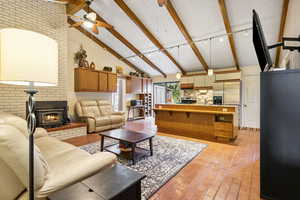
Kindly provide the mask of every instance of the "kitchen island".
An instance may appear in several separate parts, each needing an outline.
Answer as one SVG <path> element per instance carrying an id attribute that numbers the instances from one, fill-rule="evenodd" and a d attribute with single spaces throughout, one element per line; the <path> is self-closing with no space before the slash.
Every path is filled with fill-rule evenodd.
<path id="1" fill-rule="evenodd" d="M 238 108 L 234 106 L 213 105 L 177 104 L 157 104 L 154 109 L 155 115 L 155 122 L 157 126 L 159 132 L 162 132 L 177 135 L 195 138 L 199 139 L 214 138 L 225 138 L 230 140 L 234 140 L 237 136 L 238 122 Z"/>

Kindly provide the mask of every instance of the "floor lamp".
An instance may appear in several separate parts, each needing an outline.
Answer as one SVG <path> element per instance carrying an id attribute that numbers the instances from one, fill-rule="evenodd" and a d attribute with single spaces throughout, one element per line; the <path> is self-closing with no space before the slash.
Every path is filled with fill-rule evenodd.
<path id="1" fill-rule="evenodd" d="M 34 87 L 55 86 L 58 81 L 58 46 L 56 41 L 44 35 L 35 32 L 12 28 L 0 29 L 0 84 L 22 85 L 29 87 L 24 91 L 29 95 L 28 104 L 27 126 L 29 135 L 28 139 L 29 141 L 29 167 L 28 186 L 29 200 L 35 200 L 34 175 L 34 134 L 36 126 L 36 120 L 34 112 L 34 95 L 38 92 Z"/>

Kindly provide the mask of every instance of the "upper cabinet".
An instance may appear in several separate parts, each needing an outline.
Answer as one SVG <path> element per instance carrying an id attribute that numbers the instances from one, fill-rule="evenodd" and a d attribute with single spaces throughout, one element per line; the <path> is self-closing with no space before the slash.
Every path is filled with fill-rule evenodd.
<path id="1" fill-rule="evenodd" d="M 87 69 L 76 68 L 75 71 L 75 91 L 90 92 L 97 92 L 99 88 L 98 85 L 98 72 L 96 71 L 91 70 Z"/>
<path id="2" fill-rule="evenodd" d="M 102 92 L 107 92 L 108 90 L 108 74 L 105 72 L 99 72 L 99 91 Z"/>
<path id="3" fill-rule="evenodd" d="M 143 93 L 152 93 L 152 80 L 148 78 L 131 77 L 127 77 L 126 82 L 126 93 L 140 94 Z"/>
<path id="4" fill-rule="evenodd" d="M 219 74 L 216 74 L 215 81 L 216 82 L 220 82 L 225 81 L 223 82 L 229 81 L 240 80 L 241 78 L 241 72 L 237 72 L 233 73 Z"/>
<path id="5" fill-rule="evenodd" d="M 75 78 L 74 82 L 75 86 L 75 91 L 78 92 L 115 92 L 117 89 L 117 74 L 108 72 L 94 70 L 81 68 L 75 68 Z"/>
<path id="6" fill-rule="evenodd" d="M 194 78 L 196 77 L 190 76 L 188 77 L 183 77 L 180 79 L 180 83 L 183 84 L 189 84 L 194 83 Z"/>
<path id="7" fill-rule="evenodd" d="M 116 92 L 117 90 L 117 74 L 112 73 L 108 73 L 108 92 Z"/>

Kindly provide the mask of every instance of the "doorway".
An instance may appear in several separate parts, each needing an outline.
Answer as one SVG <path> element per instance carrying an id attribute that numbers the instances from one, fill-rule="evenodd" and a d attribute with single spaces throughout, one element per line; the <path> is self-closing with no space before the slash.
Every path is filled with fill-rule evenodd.
<path id="1" fill-rule="evenodd" d="M 161 83 L 154 83 L 154 104 L 166 104 L 164 103 L 176 104 L 181 102 L 180 93 L 180 89 L 179 82 L 165 82 Z"/>
<path id="2" fill-rule="evenodd" d="M 242 88 L 243 88 L 242 92 L 243 92 L 242 116 L 242 127 L 256 128 L 260 128 L 260 75 L 248 75 L 244 76 L 243 84 Z"/>
<path id="3" fill-rule="evenodd" d="M 157 85 L 155 83 L 154 88 L 154 107 L 157 104 L 165 104 L 166 102 L 166 90 L 165 86 Z"/>
<path id="4" fill-rule="evenodd" d="M 125 105 L 125 100 L 126 88 L 126 84 L 125 79 L 120 78 L 120 79 L 117 80 L 117 90 L 112 96 L 112 101 L 114 111 L 124 111 Z"/>

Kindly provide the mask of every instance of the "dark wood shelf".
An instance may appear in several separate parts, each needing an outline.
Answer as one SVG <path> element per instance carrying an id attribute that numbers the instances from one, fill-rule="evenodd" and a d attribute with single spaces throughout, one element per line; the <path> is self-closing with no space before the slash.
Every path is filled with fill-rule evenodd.
<path id="1" fill-rule="evenodd" d="M 120 144 L 113 144 L 115 145 L 108 146 L 103 149 L 109 152 L 113 153 L 119 156 L 127 159 L 130 160 L 132 159 L 132 151 L 125 152 L 120 150 L 119 145 Z M 137 160 L 143 157 L 150 155 L 150 151 L 143 148 L 137 147 L 135 149 L 135 160 Z"/>

